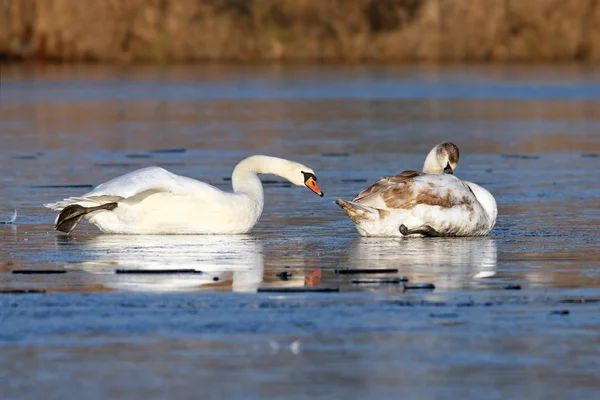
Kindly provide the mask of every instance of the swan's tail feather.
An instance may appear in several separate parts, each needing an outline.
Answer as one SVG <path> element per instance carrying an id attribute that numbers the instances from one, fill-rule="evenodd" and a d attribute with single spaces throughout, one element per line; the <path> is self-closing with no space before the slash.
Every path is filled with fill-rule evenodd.
<path id="1" fill-rule="evenodd" d="M 76 204 L 85 207 L 91 207 L 107 203 L 116 201 L 121 198 L 114 196 L 94 196 L 92 197 L 72 197 L 53 203 L 48 203 L 44 204 L 44 207 L 51 209 L 55 211 L 61 211 L 67 207 Z"/>
<path id="2" fill-rule="evenodd" d="M 68 234 L 75 228 L 86 214 L 96 211 L 103 210 L 113 210 L 117 207 L 117 203 L 107 203 L 94 207 L 86 207 L 76 204 L 69 205 L 64 208 L 57 217 L 55 229 Z"/>
<path id="3" fill-rule="evenodd" d="M 368 206 L 362 205 L 354 202 L 348 201 L 341 199 L 337 199 L 336 204 L 340 206 L 345 213 L 352 221 L 355 225 L 359 225 L 365 222 L 370 221 L 374 221 L 379 219 L 379 210 L 375 208 Z"/>

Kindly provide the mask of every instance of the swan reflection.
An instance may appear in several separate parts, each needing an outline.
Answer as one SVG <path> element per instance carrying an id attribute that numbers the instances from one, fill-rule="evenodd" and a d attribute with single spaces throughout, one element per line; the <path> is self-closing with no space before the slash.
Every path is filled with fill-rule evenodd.
<path id="1" fill-rule="evenodd" d="M 194 236 L 186 235 L 144 236 L 101 235 L 74 243 L 79 257 L 88 260 L 74 265 L 93 274 L 93 283 L 114 289 L 136 291 L 188 291 L 197 290 L 204 285 L 210 286 L 211 290 L 226 288 L 239 292 L 255 292 L 262 281 L 264 266 L 262 244 L 252 236 L 214 236 L 210 235 Z M 201 270 L 203 274 L 115 274 L 115 269 L 142 270 L 175 270 L 188 269 Z"/>
<path id="2" fill-rule="evenodd" d="M 497 265 L 497 246 L 495 240 L 489 237 L 471 238 L 412 238 L 408 239 L 368 238 L 359 238 L 353 247 L 352 258 L 352 263 L 359 263 L 362 267 L 385 268 L 397 268 L 400 274 L 408 276 L 411 281 L 421 281 L 435 283 L 436 287 L 444 288 L 452 288 L 469 286 L 481 279 L 493 277 L 496 273 Z"/>

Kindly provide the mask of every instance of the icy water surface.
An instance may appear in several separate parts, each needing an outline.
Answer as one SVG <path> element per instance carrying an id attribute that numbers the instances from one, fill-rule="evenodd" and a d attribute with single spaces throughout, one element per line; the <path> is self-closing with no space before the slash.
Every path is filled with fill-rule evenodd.
<path id="1" fill-rule="evenodd" d="M 19 214 L 14 224 L 0 224 L 0 392 L 3 398 L 144 398 L 390 398 L 563 399 L 594 398 L 600 389 L 600 214 L 600 74 L 590 67 L 463 67 L 459 68 L 193 67 L 146 68 L 2 66 L 0 100 L 0 220 L 9 222 L 15 208 Z M 272 176 L 264 176 L 266 207 L 253 233 L 239 236 L 104 236 L 85 222 L 69 237 L 52 230 L 55 215 L 40 204 L 85 193 L 99 183 L 139 167 L 156 165 L 230 190 L 230 172 L 240 159 L 259 152 L 300 161 L 316 170 L 324 199 Z M 461 147 L 458 177 L 481 184 L 494 194 L 499 206 L 498 224 L 486 238 L 395 239 L 361 238 L 333 201 L 338 197 L 350 198 L 381 175 L 421 168 L 427 150 L 446 139 Z M 402 284 L 357 284 L 352 280 L 402 277 L 413 283 L 433 283 L 436 290 L 405 290 Z M 344 268 L 397 269 L 396 273 L 351 275 L 335 273 Z M 117 274 L 117 270 L 195 270 L 203 273 Z M 264 290 L 331 290 L 327 293 L 262 291 Z M 56 272 L 51 274 L 18 274 L 25 270 Z"/>

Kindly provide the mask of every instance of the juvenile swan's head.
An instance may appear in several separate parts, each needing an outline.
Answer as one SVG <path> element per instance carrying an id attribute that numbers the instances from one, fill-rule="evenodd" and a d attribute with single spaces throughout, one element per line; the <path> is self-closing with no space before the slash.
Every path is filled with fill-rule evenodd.
<path id="1" fill-rule="evenodd" d="M 444 142 L 435 146 L 429 153 L 424 163 L 423 172 L 430 174 L 453 174 L 459 161 L 459 150 L 457 146 L 450 142 Z"/>

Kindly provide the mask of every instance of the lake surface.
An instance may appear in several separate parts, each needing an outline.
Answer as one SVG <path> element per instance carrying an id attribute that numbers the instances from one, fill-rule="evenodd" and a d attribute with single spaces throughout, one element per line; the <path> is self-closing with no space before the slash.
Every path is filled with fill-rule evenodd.
<path id="1" fill-rule="evenodd" d="M 591 398 L 600 390 L 600 165 L 600 72 L 590 66 L 386 67 L 181 66 L 165 67 L 47 66 L 2 66 L 0 101 L 0 221 L 9 221 L 17 209 L 16 222 L 0 225 L 0 390 L 4 399 L 67 398 L 85 393 L 85 398 L 271 398 L 568 399 Z M 294 159 L 315 169 L 324 198 L 265 175 L 265 210 L 253 233 L 239 236 L 105 236 L 84 221 L 70 237 L 53 231 L 54 213 L 41 204 L 88 192 L 93 186 L 134 169 L 154 164 L 230 191 L 229 175 L 238 161 L 255 153 Z M 381 175 L 421 168 L 426 152 L 440 141 L 452 141 L 462 149 L 456 176 L 482 185 L 495 195 L 500 210 L 497 225 L 487 238 L 362 239 L 333 200 L 352 197 Z M 373 276 L 336 274 L 342 268 L 394 268 L 399 272 L 374 277 L 407 277 L 410 283 L 433 283 L 436 290 L 404 290 L 402 285 L 359 285 L 351 280 Z M 116 269 L 196 269 L 203 274 L 115 274 Z M 331 288 L 339 293 L 256 293 L 265 288 Z M 20 270 L 56 270 L 64 274 L 13 274 Z M 7 293 L 20 290 L 44 293 Z"/>

